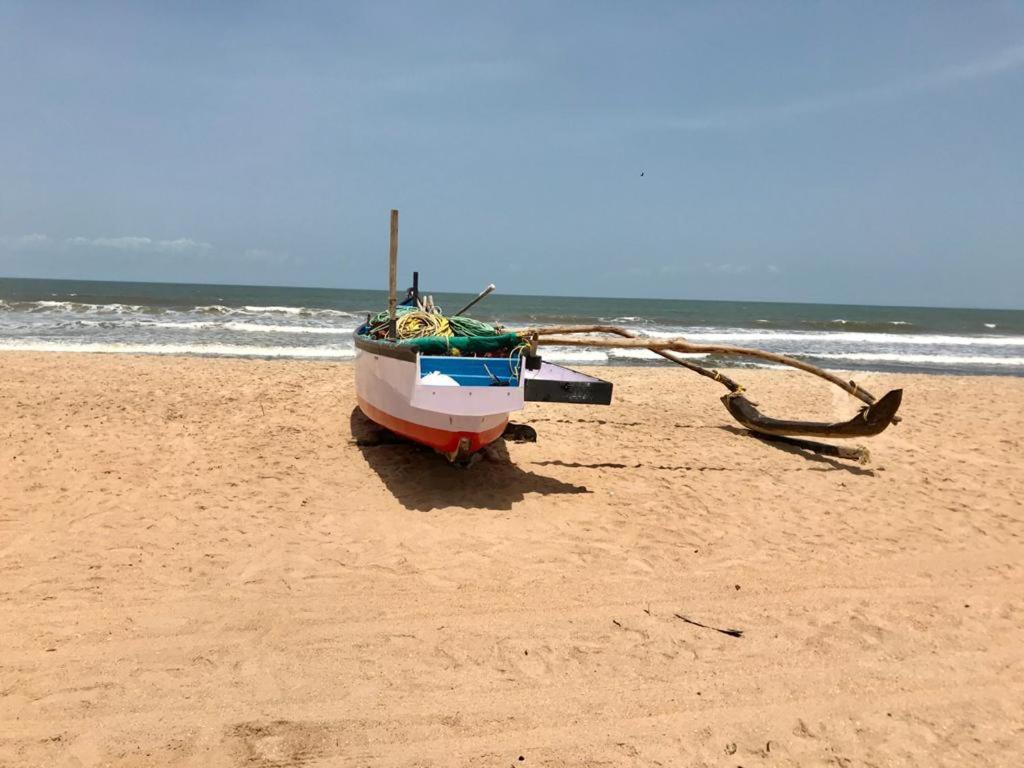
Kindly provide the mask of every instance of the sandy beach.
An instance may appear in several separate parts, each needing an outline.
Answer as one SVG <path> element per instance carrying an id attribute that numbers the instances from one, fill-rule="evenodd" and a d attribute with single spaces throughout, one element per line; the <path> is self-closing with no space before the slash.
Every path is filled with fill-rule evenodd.
<path id="1" fill-rule="evenodd" d="M 509 444 L 466 471 L 412 445 L 381 443 L 354 408 L 352 365 L 313 362 L 8 353 L 0 357 L 0 766 L 751 766 L 1016 765 L 1024 746 L 1024 379 L 858 373 L 858 382 L 877 393 L 904 386 L 903 423 L 869 442 L 872 459 L 865 467 L 762 443 L 733 426 L 712 383 L 673 368 L 592 368 L 616 385 L 612 407 L 530 405 L 516 420 L 537 427 L 537 444 Z M 805 375 L 744 370 L 737 375 L 768 414 L 846 418 L 857 410 L 848 396 Z"/>

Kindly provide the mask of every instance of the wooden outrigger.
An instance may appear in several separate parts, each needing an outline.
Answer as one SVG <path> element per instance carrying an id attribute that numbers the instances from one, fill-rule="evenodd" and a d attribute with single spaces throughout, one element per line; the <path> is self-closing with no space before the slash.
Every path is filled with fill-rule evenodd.
<path id="1" fill-rule="evenodd" d="M 684 339 L 644 339 L 629 330 L 615 326 L 596 325 L 592 326 L 569 326 L 525 329 L 516 332 L 538 344 L 611 348 L 638 348 L 647 349 L 679 365 L 722 384 L 729 392 L 721 398 L 730 414 L 745 427 L 757 433 L 778 436 L 794 436 L 834 439 L 875 436 L 885 430 L 890 424 L 900 422 L 897 413 L 902 400 L 902 389 L 892 390 L 879 399 L 852 381 L 846 381 L 822 369 L 801 360 L 761 350 L 730 345 L 695 344 Z M 759 359 L 805 371 L 828 381 L 865 403 L 857 415 L 846 421 L 829 423 L 772 418 L 761 413 L 745 395 L 745 388 L 717 370 L 705 368 L 674 353 L 715 354 Z M 620 339 L 593 338 L 594 333 L 624 337 Z M 588 334 L 585 338 L 570 334 Z"/>

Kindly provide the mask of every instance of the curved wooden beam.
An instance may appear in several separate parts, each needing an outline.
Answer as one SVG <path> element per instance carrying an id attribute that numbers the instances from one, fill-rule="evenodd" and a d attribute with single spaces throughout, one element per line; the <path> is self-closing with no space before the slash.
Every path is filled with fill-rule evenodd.
<path id="1" fill-rule="evenodd" d="M 753 431 L 769 435 L 832 438 L 870 437 L 881 433 L 892 423 L 902 399 L 902 389 L 897 389 L 889 392 L 871 406 L 863 406 L 858 414 L 847 421 L 830 423 L 775 419 L 764 415 L 742 394 L 730 393 L 722 396 L 721 400 L 731 415 L 744 426 Z"/>
<path id="2" fill-rule="evenodd" d="M 551 335 L 558 332 L 571 333 L 608 332 L 608 326 L 586 326 L 572 332 L 566 328 L 558 331 L 542 329 L 530 329 L 519 333 L 538 336 L 538 341 L 547 344 L 566 346 L 584 346 L 606 348 L 645 348 L 655 352 L 663 350 L 694 354 L 719 354 L 760 359 L 799 369 L 826 380 L 869 405 L 875 402 L 876 398 L 854 382 L 848 382 L 812 364 L 787 356 L 756 349 L 730 345 L 700 344 L 689 342 L 683 338 L 667 339 L 649 339 L 633 336 L 618 340 Z"/>
<path id="3" fill-rule="evenodd" d="M 569 346 L 586 346 L 608 348 L 646 348 L 665 358 L 701 375 L 719 382 L 730 391 L 722 400 L 730 414 L 740 423 L 753 432 L 775 436 L 797 435 L 811 437 L 838 438 L 875 436 L 891 424 L 900 422 L 897 413 L 902 400 L 902 390 L 892 390 L 879 400 L 852 381 L 848 382 L 822 369 L 800 360 L 760 350 L 730 345 L 694 344 L 682 338 L 670 339 L 646 339 L 631 331 L 617 326 L 593 325 L 589 326 L 561 326 L 526 329 L 515 332 L 538 343 Z M 848 421 L 831 423 L 776 419 L 764 415 L 744 396 L 742 386 L 716 370 L 710 370 L 680 356 L 677 353 L 719 354 L 757 358 L 799 369 L 825 379 L 865 403 L 858 414 Z M 566 336 L 558 334 L 580 334 L 602 333 L 620 336 L 620 340 Z"/>

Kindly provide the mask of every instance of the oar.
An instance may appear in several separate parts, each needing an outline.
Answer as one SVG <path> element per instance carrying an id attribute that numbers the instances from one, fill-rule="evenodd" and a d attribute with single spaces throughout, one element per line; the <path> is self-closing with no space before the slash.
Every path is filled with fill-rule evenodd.
<path id="1" fill-rule="evenodd" d="M 490 284 L 481 292 L 467 305 L 453 315 L 454 316 L 459 316 L 468 311 L 472 307 L 496 289 L 494 284 Z"/>

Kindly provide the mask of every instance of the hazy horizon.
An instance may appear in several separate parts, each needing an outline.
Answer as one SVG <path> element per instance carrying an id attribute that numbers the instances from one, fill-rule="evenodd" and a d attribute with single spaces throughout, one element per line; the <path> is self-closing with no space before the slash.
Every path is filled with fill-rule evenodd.
<path id="1" fill-rule="evenodd" d="M 894 309 L 943 309 L 1012 312 L 1024 312 L 1024 308 L 1012 307 L 959 305 L 887 304 L 810 301 L 783 301 L 750 299 L 698 298 L 700 299 L 645 296 L 551 293 L 527 293 L 502 291 L 498 285 L 493 295 L 515 298 L 563 298 L 597 300 L 605 299 L 613 301 L 618 300 L 668 302 L 681 301 L 701 303 L 783 304 Z M 92 283 L 241 288 L 323 291 L 365 291 L 387 293 L 387 287 L 314 285 L 258 283 L 239 283 L 221 282 L 213 283 L 151 280 L 147 281 L 117 280 L 99 280 L 91 278 L 46 278 L 27 276 L 0 275 L 0 280 L 28 280 L 45 282 Z M 476 290 L 455 291 L 444 289 L 438 290 L 423 282 L 422 288 L 431 294 L 476 295 L 485 285 Z M 412 280 L 403 280 L 400 273 L 399 293 L 403 294 Z"/>
<path id="2" fill-rule="evenodd" d="M 400 273 L 418 269 L 432 287 L 469 294 L 494 281 L 505 294 L 926 307 L 1024 309 L 1024 154 L 1024 5 L 908 3 L 897 6 L 752 6 L 727 3 L 701 7 L 558 5 L 314 3 L 286 7 L 231 3 L 189 9 L 100 2 L 86 6 L 4 1 L 0 10 L 0 274 L 26 278 L 377 289 L 385 287 L 389 208 L 402 210 Z"/>

